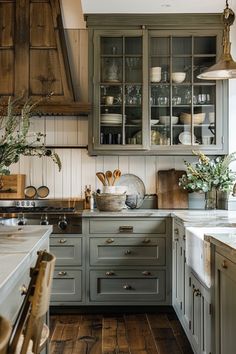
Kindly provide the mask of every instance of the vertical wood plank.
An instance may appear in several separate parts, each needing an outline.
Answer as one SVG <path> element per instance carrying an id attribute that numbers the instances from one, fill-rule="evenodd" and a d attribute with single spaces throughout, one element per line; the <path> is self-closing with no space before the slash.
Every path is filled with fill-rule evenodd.
<path id="1" fill-rule="evenodd" d="M 45 132 L 46 136 L 45 141 L 47 145 L 54 145 L 55 143 L 55 117 L 51 116 L 52 117 L 48 116 L 50 117 L 45 118 L 45 123 L 46 121 L 45 128 Z"/>
<path id="2" fill-rule="evenodd" d="M 129 159 L 129 173 L 137 175 L 144 183 L 145 185 L 145 157 L 143 156 L 130 156 Z M 146 189 L 146 184 L 145 187 Z"/>
<path id="3" fill-rule="evenodd" d="M 55 117 L 55 136 L 54 143 L 57 145 L 63 145 L 64 137 L 64 117 Z"/>
<path id="4" fill-rule="evenodd" d="M 155 194 L 156 192 L 156 163 L 155 156 L 147 156 L 145 159 L 145 179 L 146 193 L 149 194 Z"/>
<path id="5" fill-rule="evenodd" d="M 67 49 L 68 57 L 70 65 L 71 74 L 73 87 L 76 99 L 77 101 L 79 97 L 79 83 L 80 75 L 79 58 L 81 54 L 80 52 L 79 39 L 79 32 L 80 31 L 76 30 L 67 29 L 66 31 L 65 29 L 65 34 Z"/>
<path id="6" fill-rule="evenodd" d="M 63 194 L 63 174 L 64 170 L 63 161 L 63 149 L 55 149 L 55 153 L 56 151 L 61 158 L 62 160 L 62 168 L 61 172 L 59 172 L 57 167 L 54 163 L 54 194 L 55 198 L 62 198 Z"/>
<path id="7" fill-rule="evenodd" d="M 33 159 L 30 157 L 21 155 L 19 163 L 20 165 L 20 169 L 19 169 L 21 174 L 26 174 L 26 186 L 30 186 L 28 185 L 32 184 L 32 169 L 30 163 L 30 159 Z"/>
<path id="8" fill-rule="evenodd" d="M 49 158 L 44 159 L 46 160 L 44 166 L 45 164 L 45 173 L 46 171 L 45 180 L 46 186 L 48 187 L 50 192 L 48 196 L 48 198 L 55 198 L 55 171 L 58 170 L 58 167 L 55 168 L 55 166 L 54 162 Z M 53 149 L 52 151 L 54 151 Z"/>
<path id="9" fill-rule="evenodd" d="M 103 319 L 102 338 L 102 352 L 103 354 L 112 353 L 120 353 L 125 354 L 125 353 L 129 354 L 130 353 L 129 346 L 127 340 L 126 328 L 125 325 L 123 316 L 117 316 L 115 317 L 104 317 Z"/>
<path id="10" fill-rule="evenodd" d="M 77 133 L 78 135 L 77 139 L 78 145 L 82 145 L 83 146 L 88 145 L 88 119 L 85 117 L 79 117 L 78 124 L 78 129 Z"/>
<path id="11" fill-rule="evenodd" d="M 116 169 L 117 169 L 119 165 L 118 162 L 118 157 L 116 156 L 104 156 L 104 171 L 111 170 L 112 172 Z"/>
<path id="12" fill-rule="evenodd" d="M 65 198 L 69 198 L 72 194 L 71 195 L 72 177 L 72 164 L 71 153 L 71 149 L 62 149 L 62 167 L 63 165 L 62 174 L 62 197 Z"/>
<path id="13" fill-rule="evenodd" d="M 120 169 L 122 174 L 126 174 L 129 173 L 129 157 L 127 156 L 119 156 L 118 164 L 119 168 Z"/>
<path id="14" fill-rule="evenodd" d="M 64 118 L 63 123 L 63 145 L 77 145 L 77 128 L 78 118 L 76 117 L 62 117 Z"/>
<path id="15" fill-rule="evenodd" d="M 85 150 L 81 150 L 82 154 L 82 167 L 83 165 L 82 172 L 82 190 L 84 193 L 85 187 L 85 185 L 91 185 L 92 191 L 94 191 L 95 190 L 96 182 L 95 183 L 96 175 L 96 165 L 95 161 L 96 159 L 95 157 L 91 157 L 89 156 L 87 151 Z"/>
<path id="16" fill-rule="evenodd" d="M 97 156 L 96 159 L 96 172 L 104 172 L 104 157 L 102 156 Z M 101 182 L 97 177 L 95 181 L 95 187 L 97 191 L 98 187 L 101 191 L 102 190 L 102 186 L 103 186 Z"/>
<path id="17" fill-rule="evenodd" d="M 77 149 L 72 149 L 71 154 L 71 172 L 72 176 L 71 183 L 71 197 L 82 197 L 82 155 L 81 150 Z"/>
<path id="18" fill-rule="evenodd" d="M 79 31 L 79 47 L 80 55 L 78 56 L 79 60 L 79 74 L 80 72 L 79 81 L 79 86 L 78 91 L 79 95 L 79 99 L 84 102 L 88 102 L 88 33 L 87 29 L 82 29 L 80 30 Z"/>

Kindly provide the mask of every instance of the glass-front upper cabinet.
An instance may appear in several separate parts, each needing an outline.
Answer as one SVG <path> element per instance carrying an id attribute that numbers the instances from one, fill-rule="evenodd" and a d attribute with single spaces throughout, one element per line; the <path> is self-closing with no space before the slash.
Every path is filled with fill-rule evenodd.
<path id="1" fill-rule="evenodd" d="M 159 35 L 151 34 L 149 41 L 149 89 L 150 95 L 149 104 L 150 130 L 151 128 L 150 141 L 152 148 L 164 149 L 168 146 L 174 146 L 175 149 L 186 149 L 187 146 L 193 146 L 203 145 L 209 149 L 214 149 L 220 138 L 217 134 L 216 115 L 217 106 L 216 103 L 217 88 L 216 81 L 207 81 L 198 79 L 197 76 L 208 67 L 215 63 L 217 55 L 217 40 L 216 36 L 191 35 L 186 36 L 178 35 Z"/>
<path id="2" fill-rule="evenodd" d="M 109 145 L 109 149 L 135 149 L 144 147 L 143 135 L 143 37 L 141 32 L 137 31 L 134 34 L 128 31 L 124 34 L 119 32 L 105 35 L 98 33 L 95 40 L 97 45 L 95 57 L 96 59 L 94 64 L 97 68 L 95 71 L 94 95 L 95 107 L 95 124 L 94 128 L 97 132 L 95 139 L 95 144 L 101 148 L 108 149 L 107 145 Z"/>

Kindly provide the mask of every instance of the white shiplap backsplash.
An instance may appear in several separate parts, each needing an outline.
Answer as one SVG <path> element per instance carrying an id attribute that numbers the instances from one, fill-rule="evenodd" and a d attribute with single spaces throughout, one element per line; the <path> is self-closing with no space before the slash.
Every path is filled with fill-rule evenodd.
<path id="1" fill-rule="evenodd" d="M 90 157 L 86 149 L 66 148 L 56 148 L 55 151 L 59 154 L 62 161 L 62 171 L 58 172 L 57 166 L 48 158 L 40 159 L 36 157 L 22 157 L 18 163 L 11 166 L 11 173 L 21 173 L 26 174 L 26 185 L 33 185 L 37 188 L 44 183 L 49 187 L 50 191 L 48 198 L 56 198 L 83 197 L 85 185 L 91 185 L 93 190 L 102 187 L 96 176 L 96 172 L 100 171 L 113 170 L 118 168 L 124 173 L 132 173 L 140 177 L 143 181 L 146 187 L 146 193 L 151 194 L 156 193 L 157 175 L 158 170 L 174 168 L 177 169 L 184 169 L 184 157 L 162 156 L 104 156 Z M 87 145 L 88 122 L 86 117 L 63 117 L 36 117 L 32 119 L 31 128 L 32 132 L 40 131 L 46 133 L 46 145 Z M 189 161 L 193 158 L 187 158 Z"/>

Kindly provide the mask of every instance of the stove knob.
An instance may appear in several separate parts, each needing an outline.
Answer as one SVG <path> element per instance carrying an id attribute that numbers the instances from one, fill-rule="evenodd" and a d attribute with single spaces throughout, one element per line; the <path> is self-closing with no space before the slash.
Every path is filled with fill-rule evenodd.
<path id="1" fill-rule="evenodd" d="M 61 230 L 66 230 L 68 223 L 66 217 L 62 217 L 64 218 L 60 220 L 59 219 L 58 226 Z"/>
<path id="2" fill-rule="evenodd" d="M 40 225 L 49 225 L 49 222 L 47 216 L 43 217 L 45 218 L 41 218 Z"/>
<path id="3" fill-rule="evenodd" d="M 19 220 L 18 218 L 18 223 L 17 223 L 19 226 L 24 225 L 26 225 L 26 220 L 24 218 L 20 218 Z"/>

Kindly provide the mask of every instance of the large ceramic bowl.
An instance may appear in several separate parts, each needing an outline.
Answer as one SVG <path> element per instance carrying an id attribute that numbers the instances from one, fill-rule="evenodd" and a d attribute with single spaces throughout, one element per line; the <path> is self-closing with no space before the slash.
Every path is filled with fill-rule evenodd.
<path id="1" fill-rule="evenodd" d="M 184 72 L 176 72 L 172 73 L 172 81 L 175 83 L 180 83 L 184 82 L 184 81 L 186 77 L 186 73 Z"/>
<path id="2" fill-rule="evenodd" d="M 193 118 L 192 120 L 194 125 L 198 125 L 203 123 L 205 119 L 206 113 L 195 113 L 197 114 L 193 114 Z M 187 113 L 181 113 L 180 118 L 180 122 L 183 124 L 191 124 L 191 114 Z"/>
<path id="3" fill-rule="evenodd" d="M 160 124 L 167 125 L 171 124 L 170 123 L 170 116 L 160 116 Z M 179 117 L 177 116 L 172 116 L 171 119 L 172 124 L 177 124 L 179 119 Z"/>
<path id="4" fill-rule="evenodd" d="M 145 193 L 145 186 L 142 180 L 137 176 L 133 174 L 125 174 L 120 177 L 120 178 L 117 183 L 117 185 L 122 186 L 126 186 L 127 188 L 126 196 L 126 200 L 125 202 L 128 207 L 133 208 L 139 208 L 142 204 L 144 199 Z"/>

